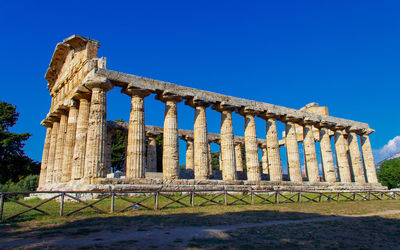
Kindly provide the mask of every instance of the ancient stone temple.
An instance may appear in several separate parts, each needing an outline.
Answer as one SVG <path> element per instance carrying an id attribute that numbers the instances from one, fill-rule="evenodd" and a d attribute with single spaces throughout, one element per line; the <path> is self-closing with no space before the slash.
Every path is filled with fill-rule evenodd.
<path id="1" fill-rule="evenodd" d="M 106 69 L 106 59 L 97 57 L 97 51 L 100 45 L 98 41 L 74 35 L 57 44 L 45 77 L 48 82 L 47 87 L 52 98 L 50 111 L 41 124 L 47 128 L 45 139 L 40 177 L 39 190 L 132 190 L 168 187 L 179 188 L 201 188 L 205 189 L 247 187 L 269 190 L 276 189 L 305 190 L 371 190 L 384 189 L 377 180 L 369 136 L 373 131 L 368 124 L 329 116 L 327 108 L 313 103 L 299 110 L 210 92 Z M 121 94 L 131 96 L 130 123 L 107 121 L 107 92 L 114 88 L 120 88 Z M 111 134 L 117 130 L 123 131 L 127 138 L 125 172 L 119 177 L 111 173 Z M 146 98 L 154 94 L 156 99 L 165 104 L 164 127 L 155 127 L 146 124 L 144 115 Z M 194 113 L 193 130 L 180 130 L 177 121 L 179 111 L 177 105 L 180 101 L 192 108 Z M 208 133 L 206 112 L 219 112 L 221 116 L 221 128 L 218 134 Z M 244 137 L 234 136 L 232 116 L 235 112 L 244 118 Z M 220 144 L 219 170 L 213 170 L 211 164 L 210 143 Z M 181 171 L 179 163 L 179 140 L 186 140 L 186 169 Z M 156 136 L 162 136 L 162 173 L 158 172 L 156 142 Z M 266 132 L 265 138 L 257 138 L 255 118 L 265 120 Z M 281 136 L 277 123 L 286 128 Z"/>

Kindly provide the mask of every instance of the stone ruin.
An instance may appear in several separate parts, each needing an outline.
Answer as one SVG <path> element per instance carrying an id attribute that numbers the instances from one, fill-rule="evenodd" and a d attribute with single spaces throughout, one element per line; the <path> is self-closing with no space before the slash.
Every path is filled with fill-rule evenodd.
<path id="1" fill-rule="evenodd" d="M 85 191 L 124 191 L 165 189 L 172 190 L 202 189 L 206 190 L 251 188 L 261 190 L 323 190 L 327 191 L 350 190 L 385 190 L 378 182 L 369 137 L 373 131 L 368 124 L 329 116 L 327 108 L 312 103 L 299 110 L 206 91 L 106 69 L 106 58 L 97 58 L 97 51 L 100 45 L 98 41 L 79 36 L 73 35 L 57 45 L 45 76 L 52 99 L 49 113 L 41 124 L 47 128 L 43 153 L 38 191 L 58 190 Z M 131 96 L 130 123 L 107 122 L 106 106 L 107 92 L 115 87 L 121 88 L 121 93 Z M 111 134 L 117 130 L 122 130 L 127 136 L 125 178 L 115 178 L 111 173 Z M 157 100 L 165 103 L 164 127 L 146 126 L 144 118 L 144 99 L 151 94 L 155 94 Z M 194 110 L 195 115 L 193 131 L 177 129 L 177 104 L 183 101 Z M 212 134 L 207 131 L 206 111 L 208 106 L 221 114 L 221 134 Z M 186 171 L 193 171 L 192 179 L 180 179 L 178 139 L 187 141 L 186 162 Z M 219 143 L 221 180 L 212 179 L 210 142 Z M 245 120 L 244 137 L 233 136 L 232 111 L 240 114 Z M 162 173 L 155 173 L 157 169 L 155 136 L 163 135 Z M 257 138 L 255 116 L 266 121 L 266 139 Z M 288 171 L 287 179 L 284 178 L 280 147 L 285 147 Z M 277 122 L 285 123 L 285 131 L 281 140 L 278 139 Z M 299 142 L 303 144 L 305 175 L 302 175 Z M 242 165 L 242 144 L 245 150 L 246 167 Z M 319 142 L 321 163 L 318 162 L 316 142 Z M 334 142 L 335 155 L 332 151 L 331 136 Z M 259 159 L 258 149 L 261 148 L 263 157 Z"/>

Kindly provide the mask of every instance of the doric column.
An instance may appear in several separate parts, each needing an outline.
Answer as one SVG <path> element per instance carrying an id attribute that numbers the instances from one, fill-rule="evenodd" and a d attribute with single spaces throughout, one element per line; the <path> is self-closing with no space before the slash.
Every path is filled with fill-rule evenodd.
<path id="1" fill-rule="evenodd" d="M 113 131 L 108 129 L 107 131 L 106 142 L 105 159 L 106 157 L 106 174 L 111 173 L 112 163 L 112 137 Z"/>
<path id="2" fill-rule="evenodd" d="M 46 127 L 46 134 L 45 138 L 43 151 L 42 156 L 41 168 L 40 172 L 39 183 L 39 189 L 41 189 L 45 188 L 46 184 L 46 176 L 47 168 L 49 153 L 51 139 L 52 123 L 48 121 L 44 121 L 43 120 L 42 125 Z"/>
<path id="3" fill-rule="evenodd" d="M 303 131 L 304 136 L 304 140 L 303 141 L 305 162 L 308 175 L 308 180 L 311 182 L 320 182 L 320 180 L 318 162 L 315 145 L 315 140 L 313 134 L 313 121 L 310 120 L 306 118 L 304 120 L 304 128 L 303 126 L 304 132 Z"/>
<path id="4" fill-rule="evenodd" d="M 245 116 L 245 144 L 247 175 L 247 179 L 250 181 L 261 181 L 261 173 L 259 163 L 257 139 L 255 120 L 255 116 L 256 112 L 252 110 L 244 108 L 240 113 Z"/>
<path id="5" fill-rule="evenodd" d="M 131 107 L 129 123 L 128 132 L 127 144 L 126 159 L 126 178 L 145 178 L 145 171 L 146 157 L 145 152 L 146 146 L 145 123 L 144 102 L 144 98 L 150 94 L 150 92 L 142 90 L 129 89 L 125 89 L 120 92 L 131 96 Z"/>
<path id="6" fill-rule="evenodd" d="M 146 166 L 147 168 L 147 172 L 157 172 L 157 159 L 156 140 L 156 136 L 154 135 L 150 135 L 149 133 L 148 137 L 147 154 L 147 162 Z"/>
<path id="7" fill-rule="evenodd" d="M 302 182 L 302 178 L 300 160 L 297 137 L 295 129 L 296 126 L 295 121 L 297 121 L 297 118 L 291 116 L 287 116 L 286 119 L 286 139 L 285 139 L 287 155 L 288 169 L 290 180 L 290 181 L 297 182 Z"/>
<path id="8" fill-rule="evenodd" d="M 72 165 L 72 179 L 78 180 L 84 177 L 85 167 L 85 162 L 86 148 L 88 128 L 89 119 L 90 101 L 90 94 L 80 94 L 75 97 L 79 100 L 79 106 L 77 122 L 77 126 L 75 143 L 74 150 Z"/>
<path id="9" fill-rule="evenodd" d="M 60 122 L 58 117 L 52 117 L 53 122 L 52 126 L 50 144 L 49 152 L 48 156 L 46 180 L 47 185 L 49 185 L 53 183 L 54 168 L 55 159 L 55 155 L 57 143 L 57 136 Z"/>
<path id="10" fill-rule="evenodd" d="M 106 143 L 107 123 L 106 93 L 113 88 L 110 82 L 105 78 L 97 78 L 89 79 L 84 85 L 91 90 L 92 94 L 89 116 L 85 162 L 85 177 L 90 184 L 94 183 L 94 178 L 105 177 L 106 173 L 105 150 Z"/>
<path id="11" fill-rule="evenodd" d="M 344 127 L 337 125 L 334 129 L 334 136 L 335 146 L 336 156 L 339 173 L 340 178 L 340 182 L 351 182 L 351 176 L 349 162 L 348 156 L 346 148 L 347 141 L 345 139 L 343 133 L 345 132 L 343 131 Z"/>
<path id="12" fill-rule="evenodd" d="M 213 173 L 212 158 L 211 151 L 211 147 L 210 143 L 212 142 L 209 142 L 208 145 L 208 150 L 209 166 L 209 170 L 211 176 Z"/>
<path id="13" fill-rule="evenodd" d="M 210 105 L 200 100 L 188 100 L 185 104 L 189 105 L 195 109 L 194 128 L 194 179 L 208 179 L 210 174 L 209 171 L 208 145 L 207 119 L 206 118 L 206 108 Z"/>
<path id="14" fill-rule="evenodd" d="M 278 118 L 278 114 L 267 113 L 262 118 L 266 120 L 266 135 L 267 151 L 268 161 L 269 167 L 270 181 L 283 181 L 283 174 L 279 142 L 277 132 L 276 122 L 276 118 Z"/>
<path id="15" fill-rule="evenodd" d="M 378 179 L 377 178 L 375 165 L 370 142 L 369 135 L 375 130 L 369 129 L 364 131 L 364 133 L 360 136 L 361 142 L 361 147 L 363 155 L 364 162 L 366 173 L 368 183 L 378 183 Z"/>
<path id="16" fill-rule="evenodd" d="M 322 164 L 324 176 L 326 182 L 332 183 L 336 182 L 336 172 L 335 172 L 333 156 L 330 136 L 329 133 L 329 127 L 331 127 L 334 125 L 322 120 L 319 126 L 320 136 L 320 147 Z"/>
<path id="17" fill-rule="evenodd" d="M 165 116 L 164 120 L 163 141 L 163 155 L 162 159 L 163 165 L 163 179 L 170 180 L 179 178 L 179 145 L 178 130 L 177 109 L 177 105 L 182 99 L 182 98 L 173 94 L 163 94 L 155 97 L 165 103 Z"/>
<path id="18" fill-rule="evenodd" d="M 220 157 L 222 161 L 222 166 L 219 168 L 222 170 L 222 174 L 223 180 L 236 180 L 236 173 L 235 150 L 233 129 L 232 116 L 233 107 L 222 104 L 212 106 L 216 110 L 221 113 L 221 123 L 220 142 L 220 146 L 221 152 Z"/>
<path id="19" fill-rule="evenodd" d="M 350 156 L 351 166 L 353 170 L 355 183 L 356 182 L 361 183 L 365 183 L 365 177 L 363 165 L 362 163 L 360 149 L 356 132 L 358 132 L 359 131 L 355 128 L 349 128 L 348 131 L 348 141 Z"/>
<path id="20" fill-rule="evenodd" d="M 72 166 L 72 162 L 76 137 L 76 129 L 78 112 L 77 103 L 76 101 L 71 99 L 71 101 L 69 105 L 68 120 L 67 125 L 67 131 L 65 136 L 63 156 L 63 164 L 61 182 L 67 182 L 71 180 Z"/>
<path id="21" fill-rule="evenodd" d="M 242 143 L 238 142 L 235 142 L 235 155 L 236 171 L 243 172 L 243 166 L 242 149 Z"/>
<path id="22" fill-rule="evenodd" d="M 267 146 L 266 144 L 262 144 L 261 146 L 262 154 L 262 173 L 265 174 L 269 174 L 268 159 L 268 155 Z"/>
<path id="23" fill-rule="evenodd" d="M 63 170 L 63 158 L 64 146 L 67 129 L 67 125 L 68 117 L 67 112 L 63 111 L 62 112 L 60 118 L 60 124 L 57 136 L 57 142 L 55 154 L 54 168 L 53 173 L 54 171 L 53 178 L 53 183 L 61 183 Z"/>
<path id="24" fill-rule="evenodd" d="M 194 147 L 193 138 L 186 135 L 182 138 L 186 141 L 186 170 L 194 170 Z M 208 151 L 208 146 L 207 149 Z M 207 153 L 208 155 L 208 152 Z"/>

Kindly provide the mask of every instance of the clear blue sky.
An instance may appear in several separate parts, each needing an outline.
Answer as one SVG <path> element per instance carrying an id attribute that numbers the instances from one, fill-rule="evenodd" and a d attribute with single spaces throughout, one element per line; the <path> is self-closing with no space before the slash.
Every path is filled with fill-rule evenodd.
<path id="1" fill-rule="evenodd" d="M 25 148 L 28 155 L 36 160 L 41 160 L 45 129 L 39 124 L 49 110 L 50 100 L 44 76 L 56 44 L 72 34 L 85 36 L 101 41 L 99 56 L 108 57 L 108 68 L 137 75 L 153 78 L 202 89 L 294 108 L 299 108 L 312 101 L 328 107 L 332 116 L 365 122 L 378 131 L 371 136 L 373 149 L 380 149 L 391 139 L 400 134 L 399 96 L 400 68 L 400 1 L 313 1 L 103 1 L 24 1 L 4 1 L 0 6 L 1 54 L 0 67 L 1 81 L 0 100 L 14 103 L 20 113 L 20 121 L 12 130 L 16 132 L 29 132 L 33 134 Z M 109 93 L 108 119 L 129 118 L 129 98 L 115 89 Z M 152 97 L 146 98 L 146 123 L 150 125 L 163 125 L 164 107 Z M 193 125 L 193 109 L 179 104 L 179 128 L 190 129 Z M 220 118 L 218 112 L 208 109 L 209 132 L 219 132 Z M 235 114 L 234 125 L 236 135 L 243 135 L 243 119 Z M 258 118 L 257 129 L 259 137 L 265 137 L 265 124 Z"/>

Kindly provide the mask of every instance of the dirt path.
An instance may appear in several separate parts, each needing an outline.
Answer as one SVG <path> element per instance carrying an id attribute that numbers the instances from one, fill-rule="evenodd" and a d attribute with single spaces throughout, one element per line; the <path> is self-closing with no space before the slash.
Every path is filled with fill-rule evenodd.
<path id="1" fill-rule="evenodd" d="M 339 216 L 324 216 L 304 219 L 292 220 L 278 220 L 259 223 L 238 224 L 206 227 L 182 227 L 167 229 L 157 229 L 149 231 L 132 231 L 126 230 L 122 232 L 115 233 L 108 231 L 103 231 L 89 234 L 85 236 L 77 238 L 67 238 L 62 236 L 54 237 L 50 239 L 28 239 L 22 240 L 0 238 L 0 242 L 1 248 L 32 247 L 42 247 L 46 246 L 55 247 L 72 248 L 98 246 L 112 246 L 113 243 L 120 244 L 126 244 L 126 246 L 145 248 L 184 248 L 192 238 L 210 238 L 229 239 L 230 236 L 226 233 L 228 231 L 245 228 L 305 223 L 316 222 L 321 222 L 339 220 L 349 218 L 359 218 L 375 216 L 386 216 L 400 213 L 400 210 L 391 210 L 387 211 L 359 215 Z"/>

